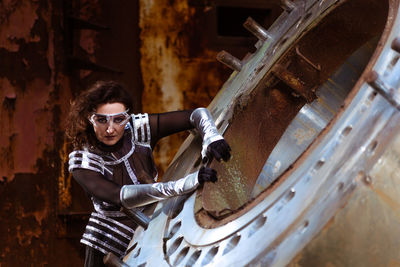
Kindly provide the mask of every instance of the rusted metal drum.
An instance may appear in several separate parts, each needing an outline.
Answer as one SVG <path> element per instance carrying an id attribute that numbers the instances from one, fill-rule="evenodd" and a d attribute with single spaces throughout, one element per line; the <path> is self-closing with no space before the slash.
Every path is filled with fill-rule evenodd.
<path id="1" fill-rule="evenodd" d="M 284 12 L 269 29 L 264 29 L 253 20 L 248 18 L 244 26 L 257 36 L 256 51 L 240 60 L 224 51 L 218 59 L 235 70 L 209 107 L 221 132 L 232 147 L 232 159 L 226 163 L 214 162 L 210 165 L 218 171 L 219 179 L 216 184 L 208 184 L 191 195 L 159 203 L 155 208 L 147 230 L 138 227 L 124 262 L 131 266 L 380 266 L 400 266 L 400 213 L 399 152 L 400 100 L 398 90 L 400 83 L 399 42 L 396 38 L 400 35 L 399 1 L 365 0 L 306 0 L 302 1 L 283 1 Z M 165 180 L 174 180 L 197 170 L 201 165 L 199 136 L 191 135 L 183 144 L 165 175 Z"/>

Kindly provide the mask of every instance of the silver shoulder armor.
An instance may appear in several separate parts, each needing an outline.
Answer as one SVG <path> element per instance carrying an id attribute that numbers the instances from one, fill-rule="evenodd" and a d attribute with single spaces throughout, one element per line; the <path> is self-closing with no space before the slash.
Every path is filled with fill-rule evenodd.
<path id="1" fill-rule="evenodd" d="M 68 167 L 69 172 L 71 172 L 75 169 L 87 169 L 98 172 L 104 175 L 104 159 L 99 156 L 86 150 L 78 150 L 71 152 L 69 155 L 69 169 Z"/>
<path id="2" fill-rule="evenodd" d="M 150 126 L 149 121 L 149 117 L 147 113 L 143 113 L 145 114 L 132 114 L 133 126 L 133 131 L 135 143 L 136 144 L 147 146 L 150 146 L 151 138 Z"/>

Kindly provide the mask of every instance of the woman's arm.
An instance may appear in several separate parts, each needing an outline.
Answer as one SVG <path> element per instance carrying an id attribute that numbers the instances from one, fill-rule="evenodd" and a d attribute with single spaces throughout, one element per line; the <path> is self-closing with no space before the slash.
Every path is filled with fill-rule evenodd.
<path id="1" fill-rule="evenodd" d="M 144 184 L 136 185 L 125 185 L 121 187 L 117 184 L 104 178 L 102 174 L 86 169 L 75 169 L 71 172 L 74 178 L 84 189 L 87 193 L 103 201 L 128 208 L 132 208 L 146 205 L 155 202 L 188 193 L 193 191 L 201 184 L 208 181 L 215 182 L 217 178 L 215 170 L 209 168 L 203 167 L 198 171 L 178 180 L 165 183 Z"/>
<path id="2" fill-rule="evenodd" d="M 153 114 L 149 116 L 149 120 L 151 132 L 151 146 L 154 147 L 158 140 L 164 137 L 181 131 L 195 128 L 199 133 L 203 140 L 202 155 L 203 161 L 210 161 L 214 156 L 219 162 L 222 158 L 225 161 L 229 160 L 230 156 L 230 148 L 222 136 L 218 133 L 212 117 L 209 111 L 205 108 L 196 108 L 198 109 L 171 112 L 159 114 Z"/>
<path id="3" fill-rule="evenodd" d="M 100 200 L 120 206 L 121 206 L 120 195 L 121 186 L 107 179 L 100 173 L 86 169 L 74 169 L 72 172 L 73 177 L 82 187 L 88 194 Z"/>
<path id="4" fill-rule="evenodd" d="M 192 110 L 185 110 L 181 111 L 177 111 L 164 113 L 154 114 L 149 114 L 149 120 L 151 132 L 151 147 L 154 147 L 157 142 L 162 138 L 170 135 L 176 133 L 187 130 L 193 129 L 194 127 L 190 121 L 190 117 L 192 113 Z"/>

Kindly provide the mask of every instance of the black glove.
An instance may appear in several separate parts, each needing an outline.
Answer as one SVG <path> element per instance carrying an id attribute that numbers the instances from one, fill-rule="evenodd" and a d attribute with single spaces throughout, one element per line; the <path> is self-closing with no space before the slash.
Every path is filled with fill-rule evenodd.
<path id="1" fill-rule="evenodd" d="M 217 181 L 217 173 L 214 169 L 207 167 L 202 166 L 199 171 L 198 174 L 198 178 L 199 184 L 203 185 L 205 181 L 206 182 L 210 181 L 214 183 Z"/>
<path id="2" fill-rule="evenodd" d="M 206 155 L 207 154 L 206 158 L 203 159 L 203 163 L 207 162 L 211 162 L 211 160 L 215 157 L 220 162 L 222 158 L 224 161 L 228 161 L 231 156 L 230 151 L 232 150 L 231 149 L 227 142 L 223 139 L 212 142 L 209 146 L 208 144 Z"/>

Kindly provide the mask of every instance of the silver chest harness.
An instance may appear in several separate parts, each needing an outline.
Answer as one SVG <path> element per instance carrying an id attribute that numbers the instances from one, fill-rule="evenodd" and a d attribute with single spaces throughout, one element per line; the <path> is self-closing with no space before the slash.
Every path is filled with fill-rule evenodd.
<path id="1" fill-rule="evenodd" d="M 121 212 L 119 207 L 104 201 L 91 197 L 95 211 L 92 213 L 81 240 L 81 243 L 94 248 L 105 254 L 112 252 L 119 256 L 123 256 L 128 245 L 133 235 L 134 231 L 132 228 L 116 220 L 127 218 L 125 213 Z M 133 126 L 129 122 L 126 126 L 125 131 L 129 131 L 130 135 L 131 146 L 128 152 L 118 159 L 110 160 L 110 156 L 101 156 L 91 152 L 87 146 L 82 150 L 75 150 L 69 154 L 69 171 L 71 172 L 75 169 L 86 169 L 100 173 L 108 179 L 112 179 L 114 166 L 122 163 L 134 185 L 138 185 L 139 182 L 129 160 L 135 150 L 135 146 L 141 146 L 150 147 L 151 138 L 148 114 L 137 114 L 132 116 Z"/>

